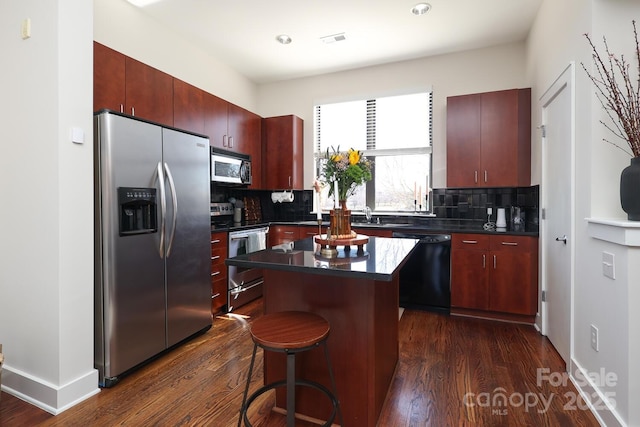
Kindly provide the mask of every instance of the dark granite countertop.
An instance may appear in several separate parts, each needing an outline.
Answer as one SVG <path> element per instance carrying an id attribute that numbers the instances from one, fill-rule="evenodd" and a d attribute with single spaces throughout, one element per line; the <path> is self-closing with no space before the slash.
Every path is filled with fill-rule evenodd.
<path id="1" fill-rule="evenodd" d="M 300 240 L 288 245 L 281 245 L 268 249 L 227 259 L 225 264 L 248 268 L 258 268 L 294 271 L 302 273 L 328 275 L 387 281 L 391 281 L 393 276 L 403 264 L 418 242 L 416 239 L 399 239 L 375 237 L 369 237 L 369 242 L 364 245 L 361 253 L 355 246 L 349 252 L 339 245 L 337 257 L 329 258 L 322 256 L 319 251 L 319 245 L 315 244 L 311 238 Z"/>
<path id="2" fill-rule="evenodd" d="M 418 220 L 414 219 L 390 218 L 384 220 L 381 224 L 361 222 L 352 222 L 352 228 L 363 229 L 369 228 L 374 229 L 392 230 L 404 233 L 429 234 L 441 234 L 464 233 L 515 235 L 538 237 L 539 233 L 538 228 L 534 226 L 528 226 L 524 229 L 514 230 L 508 228 L 504 230 L 484 230 L 482 222 L 476 221 L 443 219 L 437 218 L 427 218 Z M 211 231 L 234 231 L 272 225 L 282 225 L 317 226 L 317 221 L 314 220 L 310 221 L 274 221 L 244 222 L 228 226 L 216 227 L 212 226 Z M 329 226 L 329 221 L 323 221 L 322 226 L 324 231 Z"/>
<path id="3" fill-rule="evenodd" d="M 351 224 L 352 228 L 361 229 L 371 228 L 372 229 L 386 229 L 404 233 L 429 234 L 475 233 L 480 234 L 493 234 L 516 235 L 538 237 L 539 233 L 537 227 L 530 227 L 518 230 L 513 230 L 508 228 L 503 230 L 485 230 L 482 223 L 475 221 L 447 220 L 433 219 L 412 222 L 393 219 L 389 219 L 388 222 L 377 223 L 355 222 Z M 311 226 L 317 226 L 317 221 L 304 221 L 290 222 L 276 221 L 270 223 L 273 224 Z M 329 226 L 329 221 L 323 221 L 322 226 L 324 231 Z"/>

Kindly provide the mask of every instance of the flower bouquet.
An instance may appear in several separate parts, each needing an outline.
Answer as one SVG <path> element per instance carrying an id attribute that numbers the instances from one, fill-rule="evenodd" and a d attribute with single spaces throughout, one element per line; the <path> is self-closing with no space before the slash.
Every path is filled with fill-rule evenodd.
<path id="1" fill-rule="evenodd" d="M 335 209 L 331 211 L 330 234 L 327 238 L 336 238 L 341 239 L 354 237 L 350 225 L 350 212 L 346 207 L 346 198 L 353 194 L 357 187 L 372 179 L 371 168 L 372 162 L 365 158 L 360 151 L 352 148 L 345 152 L 340 151 L 331 147 L 331 152 L 328 148 L 323 160 L 322 182 L 329 185 L 329 196 L 333 196 L 335 201 Z"/>

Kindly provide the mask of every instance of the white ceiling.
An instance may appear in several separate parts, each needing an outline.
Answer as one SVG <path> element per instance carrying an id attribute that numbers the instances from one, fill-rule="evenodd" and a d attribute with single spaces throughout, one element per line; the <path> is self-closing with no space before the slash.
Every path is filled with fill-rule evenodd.
<path id="1" fill-rule="evenodd" d="M 256 83 L 265 83 L 441 54 L 525 40 L 542 0 L 426 0 L 433 8 L 426 14 L 417 17 L 409 11 L 419 0 L 156 0 L 156 2 L 142 8 L 143 12 L 200 46 Z M 330 44 L 322 43 L 320 37 L 345 32 L 346 40 Z M 275 41 L 275 36 L 285 33 L 294 40 L 289 45 L 281 45 Z"/>

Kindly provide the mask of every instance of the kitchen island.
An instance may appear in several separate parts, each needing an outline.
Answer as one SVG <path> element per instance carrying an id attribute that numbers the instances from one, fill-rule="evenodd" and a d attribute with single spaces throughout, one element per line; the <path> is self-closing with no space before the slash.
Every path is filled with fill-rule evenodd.
<path id="1" fill-rule="evenodd" d="M 301 310 L 320 314 L 330 322 L 331 328 L 328 344 L 345 425 L 360 426 L 375 426 L 395 371 L 399 353 L 398 329 L 399 317 L 399 270 L 419 240 L 371 237 L 360 252 L 355 246 L 348 250 L 339 246 L 337 256 L 328 258 L 321 255 L 320 247 L 310 238 L 229 259 L 225 263 L 242 268 L 262 268 L 264 272 L 263 305 L 265 313 L 289 310 Z M 319 382 L 331 388 L 322 348 L 297 355 L 297 376 Z M 313 389 L 298 387 L 296 395 L 296 413 L 322 421 L 331 412 L 330 402 Z M 264 367 L 265 384 L 285 377 L 285 355 L 278 353 L 265 352 Z M 285 408 L 285 390 L 276 391 L 276 411 Z"/>

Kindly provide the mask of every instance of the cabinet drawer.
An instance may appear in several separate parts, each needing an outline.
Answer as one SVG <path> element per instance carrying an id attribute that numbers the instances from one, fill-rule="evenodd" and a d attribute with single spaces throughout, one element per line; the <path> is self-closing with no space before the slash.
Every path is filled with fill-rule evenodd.
<path id="1" fill-rule="evenodd" d="M 490 249 L 493 251 L 500 251 L 507 250 L 521 252 L 537 252 L 537 238 L 533 237 L 523 236 L 497 235 L 490 235 Z"/>
<path id="2" fill-rule="evenodd" d="M 228 233 L 226 232 L 214 232 L 216 233 L 211 233 L 211 241 L 212 249 L 215 248 L 225 248 L 226 250 L 228 243 Z"/>
<path id="3" fill-rule="evenodd" d="M 211 253 L 211 259 L 212 265 L 217 264 L 224 264 L 224 262 L 227 257 L 227 249 L 225 248 L 212 248 Z"/>
<path id="4" fill-rule="evenodd" d="M 456 233 L 452 235 L 452 249 L 465 249 L 488 250 L 489 248 L 490 236 L 485 234 L 458 234 Z"/>
<path id="5" fill-rule="evenodd" d="M 299 227 L 299 233 L 298 235 L 299 239 L 303 239 L 317 235 L 318 235 L 318 227 L 308 227 L 302 226 L 304 227 Z"/>
<path id="6" fill-rule="evenodd" d="M 220 311 L 220 310 L 227 302 L 227 280 L 216 280 L 212 282 L 211 310 L 214 314 Z"/>

